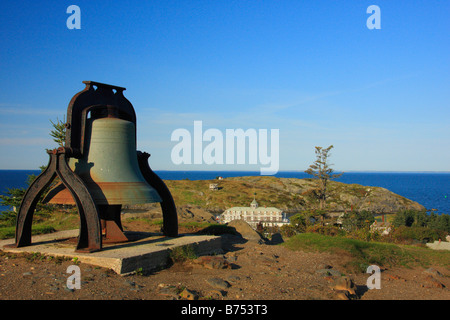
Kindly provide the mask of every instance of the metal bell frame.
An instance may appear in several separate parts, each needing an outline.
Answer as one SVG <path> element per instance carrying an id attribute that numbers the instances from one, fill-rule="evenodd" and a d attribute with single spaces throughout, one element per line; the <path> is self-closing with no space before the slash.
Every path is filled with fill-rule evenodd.
<path id="1" fill-rule="evenodd" d="M 89 113 L 97 118 L 110 117 L 131 121 L 136 126 L 136 115 L 133 106 L 123 95 L 125 88 L 92 81 L 82 81 L 87 86 L 72 98 L 67 109 L 67 116 L 65 146 L 47 151 L 50 157 L 48 166 L 34 181 L 26 191 L 18 212 L 16 223 L 15 243 L 12 247 L 22 247 L 31 245 L 32 225 L 32 219 L 37 204 L 42 194 L 50 185 L 57 175 L 62 183 L 70 192 L 75 201 L 78 211 L 80 220 L 78 241 L 75 252 L 93 252 L 102 250 L 102 230 L 99 209 L 83 180 L 69 167 L 68 162 L 70 158 L 80 159 L 83 155 L 86 121 Z M 136 156 L 138 160 L 139 168 L 146 182 L 157 191 L 162 200 L 160 203 L 163 215 L 163 224 L 162 231 L 165 236 L 172 237 L 178 237 L 178 226 L 176 206 L 169 190 L 161 178 L 152 171 L 148 162 L 150 154 L 136 150 Z M 122 229 L 119 212 L 113 208 L 112 221 L 111 225 Z M 124 230 L 116 230 L 118 234 Z"/>

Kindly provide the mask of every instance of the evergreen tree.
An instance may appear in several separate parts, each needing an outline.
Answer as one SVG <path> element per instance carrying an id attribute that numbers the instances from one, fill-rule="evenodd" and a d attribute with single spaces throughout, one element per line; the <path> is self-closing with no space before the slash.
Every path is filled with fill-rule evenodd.
<path id="1" fill-rule="evenodd" d="M 51 123 L 54 129 L 50 131 L 50 135 L 53 139 L 59 146 L 63 147 L 65 142 L 65 136 L 66 130 L 65 121 L 62 121 L 57 118 L 56 123 L 50 120 Z"/>
<path id="2" fill-rule="evenodd" d="M 404 226 L 406 226 L 411 227 L 414 222 L 414 215 L 412 211 L 404 210 L 397 213 L 396 214 L 392 222 L 395 227 Z"/>
<path id="3" fill-rule="evenodd" d="M 318 188 L 317 197 L 319 200 L 320 210 L 325 209 L 324 208 L 328 194 L 328 182 L 332 179 L 340 177 L 344 173 L 335 174 L 333 168 L 332 170 L 331 165 L 328 161 L 330 156 L 329 152 L 334 147 L 331 144 L 328 148 L 324 148 L 316 146 L 315 149 L 316 159 L 312 165 L 304 172 L 311 175 L 318 181 Z"/>
<path id="4" fill-rule="evenodd" d="M 366 211 L 365 210 L 360 212 L 353 211 L 345 213 L 342 218 L 342 224 L 344 229 L 348 231 L 353 231 L 358 230 L 364 228 L 368 228 L 375 220 L 374 216 L 372 212 Z"/>

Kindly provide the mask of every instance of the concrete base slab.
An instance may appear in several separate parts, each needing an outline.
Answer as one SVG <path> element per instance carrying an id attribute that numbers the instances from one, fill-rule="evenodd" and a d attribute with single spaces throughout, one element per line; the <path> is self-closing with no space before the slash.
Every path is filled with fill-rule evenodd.
<path id="1" fill-rule="evenodd" d="M 131 241 L 113 244 L 103 244 L 103 250 L 91 253 L 79 253 L 75 251 L 79 230 L 68 230 L 50 234 L 33 236 L 32 239 L 32 245 L 18 248 L 8 247 L 4 246 L 14 244 L 14 239 L 9 239 L 0 241 L 0 250 L 5 252 L 22 253 L 38 253 L 45 255 L 58 257 L 75 258 L 80 262 L 111 269 L 117 273 L 123 275 L 140 270 L 144 272 L 166 267 L 169 261 L 170 251 L 177 247 L 188 246 L 192 246 L 198 256 L 202 255 L 213 254 L 222 252 L 221 241 L 220 237 L 214 236 L 183 234 L 175 238 L 167 237 L 160 234 L 144 232 L 123 232 Z"/>

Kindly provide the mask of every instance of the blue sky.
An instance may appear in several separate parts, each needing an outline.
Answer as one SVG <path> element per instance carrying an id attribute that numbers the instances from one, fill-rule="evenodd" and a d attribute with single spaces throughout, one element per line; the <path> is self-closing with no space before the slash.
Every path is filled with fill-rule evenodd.
<path id="1" fill-rule="evenodd" d="M 336 170 L 415 171 L 450 171 L 450 60 L 449 23 L 450 1 L 383 1 L 379 0 L 253 1 L 210 0 L 196 1 L 13 1 L 0 1 L 0 169 L 36 169 L 49 161 L 44 149 L 53 149 L 55 145 L 48 133 L 52 129 L 50 120 L 63 119 L 72 96 L 84 88 L 82 81 L 90 80 L 126 87 L 125 95 L 134 105 L 138 117 L 137 134 L 138 149 L 151 153 L 150 163 L 154 170 L 259 170 L 259 165 L 175 165 L 171 160 L 171 150 L 177 144 L 170 139 L 173 130 L 184 128 L 193 132 L 194 121 L 202 120 L 204 129 L 280 129 L 280 170 L 305 170 L 314 159 L 314 146 L 334 146 L 331 159 Z M 74 3 L 81 8 L 81 29 L 68 30 L 66 8 Z M 381 30 L 368 30 L 366 20 L 371 16 L 366 11 L 370 5 L 378 5 L 381 11 Z"/>

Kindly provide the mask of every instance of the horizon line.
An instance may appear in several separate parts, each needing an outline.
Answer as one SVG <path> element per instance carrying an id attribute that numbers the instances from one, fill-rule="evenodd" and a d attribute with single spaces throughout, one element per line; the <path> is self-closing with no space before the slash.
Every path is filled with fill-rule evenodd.
<path id="1" fill-rule="evenodd" d="M 442 170 L 407 170 L 403 171 L 395 170 L 334 170 L 334 172 L 339 173 L 399 173 L 450 173 L 450 170 L 446 171 Z M 220 170 L 216 169 L 200 170 L 183 170 L 161 169 L 152 170 L 154 171 L 175 172 L 244 172 L 260 172 L 257 170 Z M 40 171 L 40 169 L 0 169 L 0 171 Z M 279 170 L 276 174 L 267 176 L 273 176 L 281 172 L 286 172 L 305 173 L 305 170 L 296 170 L 290 169 L 292 170 L 286 169 L 288 170 Z"/>

